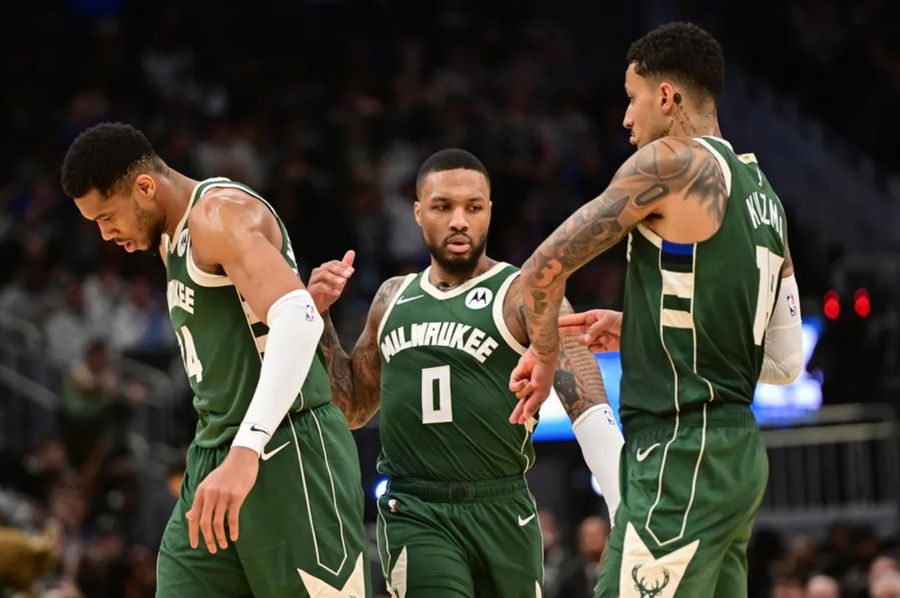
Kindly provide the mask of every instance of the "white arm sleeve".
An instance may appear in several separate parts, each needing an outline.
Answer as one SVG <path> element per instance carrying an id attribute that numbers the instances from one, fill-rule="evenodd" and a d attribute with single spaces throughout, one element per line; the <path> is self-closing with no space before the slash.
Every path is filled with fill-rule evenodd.
<path id="1" fill-rule="evenodd" d="M 793 382 L 799 375 L 803 367 L 802 332 L 798 290 L 796 278 L 792 275 L 782 280 L 780 294 L 768 323 L 765 340 L 765 355 L 759 379 L 761 382 L 784 385 Z"/>
<path id="2" fill-rule="evenodd" d="M 607 505 L 612 526 L 615 521 L 615 513 L 620 501 L 619 476 L 619 459 L 624 439 L 615 421 L 613 412 L 609 404 L 600 404 L 591 407 L 572 423 L 572 427 L 583 454 L 586 464 L 597 481 Z"/>
<path id="3" fill-rule="evenodd" d="M 268 311 L 267 320 L 269 330 L 260 374 L 256 389 L 232 445 L 246 447 L 261 453 L 272 434 L 281 422 L 301 389 L 314 358 L 324 325 L 310 294 L 305 289 L 297 289 L 284 295 L 274 302 Z"/>

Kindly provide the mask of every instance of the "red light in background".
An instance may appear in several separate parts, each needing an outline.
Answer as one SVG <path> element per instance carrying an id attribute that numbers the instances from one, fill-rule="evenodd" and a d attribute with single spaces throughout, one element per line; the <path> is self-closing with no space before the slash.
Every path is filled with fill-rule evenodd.
<path id="1" fill-rule="evenodd" d="M 870 314 L 871 308 L 869 293 L 866 288 L 858 288 L 854 295 L 854 309 L 857 315 L 862 318 L 866 318 Z"/>
<path id="2" fill-rule="evenodd" d="M 838 293 L 834 289 L 827 291 L 824 297 L 823 311 L 826 317 L 833 320 L 839 316 L 840 312 L 840 302 Z"/>

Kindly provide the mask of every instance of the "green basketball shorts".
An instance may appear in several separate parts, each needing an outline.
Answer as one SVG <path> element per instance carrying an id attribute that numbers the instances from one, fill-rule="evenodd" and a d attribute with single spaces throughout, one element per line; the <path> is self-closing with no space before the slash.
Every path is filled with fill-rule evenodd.
<path id="1" fill-rule="evenodd" d="M 240 510 L 239 540 L 211 555 L 202 539 L 197 549 L 190 548 L 185 513 L 189 510 L 198 484 L 225 459 L 229 447 L 206 449 L 192 445 L 189 450 L 181 493 L 164 533 L 158 559 L 157 580 L 157 598 L 263 597 L 267 598 L 323 596 L 369 598 L 371 594 L 363 519 L 363 500 L 357 449 L 343 416 L 331 403 L 307 411 L 289 414 L 268 443 L 261 460 L 257 481 Z"/>
<path id="2" fill-rule="evenodd" d="M 626 430 L 626 440 L 620 459 L 620 481 L 622 496 L 594 598 L 739 598 L 747 596 L 747 573 L 746 550 L 754 517 L 762 500 L 768 476 L 767 455 L 757 426 L 749 407 L 724 404 L 682 414 L 677 425 L 673 421 Z"/>
<path id="3" fill-rule="evenodd" d="M 539 598 L 541 594 L 543 547 L 534 500 L 522 475 L 488 482 L 472 483 L 450 483 L 394 478 L 390 480 L 387 491 L 378 501 L 378 543 L 386 584 L 394 598 Z"/>

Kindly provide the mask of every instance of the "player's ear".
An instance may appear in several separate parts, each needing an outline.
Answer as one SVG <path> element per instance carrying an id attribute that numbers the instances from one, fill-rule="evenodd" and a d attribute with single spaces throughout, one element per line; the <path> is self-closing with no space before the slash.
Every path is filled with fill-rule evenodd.
<path id="1" fill-rule="evenodd" d="M 421 217 L 421 204 L 419 200 L 414 201 L 414 213 L 415 219 L 417 223 L 420 227 L 422 226 Z"/>
<path id="2" fill-rule="evenodd" d="M 152 200 L 155 198 L 156 190 L 156 181 L 146 173 L 142 173 L 137 175 L 132 188 L 132 193 L 135 198 L 142 207 L 147 208 Z"/>
<path id="3" fill-rule="evenodd" d="M 681 97 L 670 83 L 664 81 L 658 85 L 658 99 L 661 110 L 664 114 L 669 114 L 681 100 Z"/>

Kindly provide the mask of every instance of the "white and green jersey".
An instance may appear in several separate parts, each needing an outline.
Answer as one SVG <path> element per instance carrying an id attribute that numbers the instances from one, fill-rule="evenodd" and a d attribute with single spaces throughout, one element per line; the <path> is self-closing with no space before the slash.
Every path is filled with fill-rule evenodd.
<path id="1" fill-rule="evenodd" d="M 707 241 L 682 245 L 664 240 L 642 223 L 628 237 L 628 260 L 621 345 L 623 372 L 621 391 L 621 416 L 626 428 L 631 417 L 645 413 L 664 417 L 712 402 L 750 405 L 763 362 L 765 333 L 781 283 L 781 270 L 786 250 L 784 209 L 752 154 L 736 155 L 728 141 L 713 137 L 696 138 L 717 160 L 724 176 L 728 196 L 724 218 L 718 231 Z"/>
<path id="2" fill-rule="evenodd" d="M 535 460 L 530 434 L 533 426 L 512 425 L 507 420 L 518 401 L 508 388 L 509 376 L 525 348 L 513 338 L 503 319 L 503 302 L 510 284 L 518 274 L 518 269 L 500 262 L 486 272 L 449 291 L 439 290 L 428 281 L 429 270 L 408 276 L 399 287 L 380 324 L 377 336 L 381 355 L 381 453 L 377 469 L 384 474 L 436 481 L 484 481 L 524 473 Z"/>
<path id="3" fill-rule="evenodd" d="M 185 367 L 194 396 L 193 403 L 199 417 L 195 439 L 196 445 L 207 448 L 217 447 L 232 440 L 245 414 L 257 385 L 269 329 L 252 310 L 227 276 L 207 273 L 199 269 L 193 260 L 188 217 L 194 205 L 209 190 L 215 188 L 232 188 L 239 189 L 259 199 L 270 209 L 278 222 L 283 238 L 281 254 L 296 273 L 296 262 L 287 232 L 282 222 L 265 200 L 248 187 L 225 178 L 213 178 L 200 182 L 193 191 L 186 210 L 171 239 L 165 238 L 167 273 L 167 299 L 170 318 L 178 340 Z M 301 391 L 290 410 L 303 410 L 331 402 L 330 383 L 321 353 L 317 353 Z"/>

